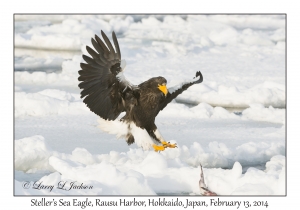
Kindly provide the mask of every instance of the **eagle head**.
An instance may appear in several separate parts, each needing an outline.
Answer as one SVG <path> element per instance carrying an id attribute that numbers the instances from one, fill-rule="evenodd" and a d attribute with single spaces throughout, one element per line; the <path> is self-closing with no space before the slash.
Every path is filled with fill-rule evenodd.
<path id="1" fill-rule="evenodd" d="M 163 77 L 155 77 L 153 82 L 154 84 L 164 95 L 165 96 L 167 95 L 168 91 L 167 86 L 166 88 L 167 80 Z"/>

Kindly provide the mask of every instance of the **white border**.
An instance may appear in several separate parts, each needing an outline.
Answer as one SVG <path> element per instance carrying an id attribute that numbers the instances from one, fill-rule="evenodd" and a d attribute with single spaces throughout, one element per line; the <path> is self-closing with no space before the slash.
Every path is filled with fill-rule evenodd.
<path id="1" fill-rule="evenodd" d="M 19 1 L 6 1 L 2 3 L 1 16 L 1 59 L 2 63 L 1 68 L 1 131 L 5 134 L 1 136 L 2 143 L 0 152 L 1 156 L 1 203 L 3 207 L 18 208 L 30 208 L 30 197 L 14 197 L 13 194 L 13 97 L 13 14 L 16 13 L 286 13 L 287 15 L 287 76 L 287 120 L 287 150 L 288 169 L 287 184 L 287 197 L 271 197 L 267 198 L 263 197 L 236 197 L 226 197 L 226 200 L 268 200 L 269 204 L 268 209 L 280 209 L 280 207 L 297 206 L 298 194 L 296 190 L 299 188 L 298 174 L 300 170 L 298 166 L 299 155 L 299 136 L 297 130 L 299 130 L 298 114 L 299 100 L 299 81 L 300 76 L 299 59 L 299 42 L 300 38 L 299 27 L 300 16 L 297 1 L 278 1 L 268 0 L 263 1 L 259 0 L 243 1 L 238 0 L 228 1 L 222 0 L 200 1 L 195 0 L 173 1 L 163 1 L 159 0 L 145 1 L 138 0 L 86 1 L 67 1 L 55 0 L 47 1 L 21 0 Z"/>

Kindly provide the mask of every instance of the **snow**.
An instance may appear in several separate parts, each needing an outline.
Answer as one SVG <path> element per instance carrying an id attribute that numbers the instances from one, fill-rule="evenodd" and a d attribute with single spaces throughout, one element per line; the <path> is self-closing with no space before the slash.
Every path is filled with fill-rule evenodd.
<path id="1" fill-rule="evenodd" d="M 195 143 L 189 150 L 185 147 L 182 149 L 171 149 L 163 153 L 157 153 L 153 151 L 143 151 L 140 149 L 131 149 L 127 152 L 123 153 L 112 151 L 108 154 L 101 154 L 93 155 L 83 148 L 77 148 L 73 150 L 71 154 L 59 153 L 53 150 L 45 144 L 45 139 L 41 136 L 34 136 L 15 141 L 16 148 L 15 169 L 18 171 L 23 171 L 27 173 L 16 173 L 16 186 L 20 187 L 22 178 L 28 174 L 28 170 L 34 168 L 38 170 L 49 171 L 49 175 L 44 176 L 38 180 L 45 185 L 52 185 L 61 181 L 75 180 L 80 183 L 92 183 L 94 187 L 92 194 L 113 195 L 152 195 L 156 193 L 177 192 L 187 192 L 195 194 L 199 194 L 197 182 L 200 172 L 199 163 L 195 163 L 193 168 L 188 163 L 191 159 L 196 158 L 192 155 L 202 154 L 198 151 L 203 150 L 199 144 Z M 204 173 L 206 177 L 206 182 L 211 190 L 221 195 L 242 194 L 265 195 L 284 193 L 285 157 L 281 155 L 274 155 L 266 164 L 266 170 L 262 171 L 255 168 L 248 168 L 245 174 L 242 174 L 242 167 L 239 162 L 235 162 L 232 169 L 222 169 L 218 167 L 209 169 L 204 167 Z M 206 165 L 212 161 L 218 161 L 217 153 L 230 153 L 225 145 L 219 144 L 220 149 L 215 141 L 210 147 L 211 153 L 215 152 L 215 155 L 208 156 L 207 163 L 203 158 L 202 162 Z M 61 190 L 57 189 L 50 192 L 54 194 L 62 194 Z M 47 194 L 47 190 L 41 191 L 40 192 Z M 190 150 L 195 154 L 187 154 Z M 76 190 L 74 193 L 83 193 Z M 24 190 L 20 194 L 28 192 Z M 204 153 L 203 156 L 210 155 Z M 244 189 L 250 189 L 249 192 Z M 249 147 L 245 147 L 244 151 Z"/>
<path id="2" fill-rule="evenodd" d="M 109 35 L 113 29 L 118 35 L 123 57 L 131 64 L 130 71 L 126 71 L 126 78 L 136 84 L 154 76 L 156 71 L 172 82 L 168 84 L 171 87 L 181 82 L 182 78 L 177 76 L 184 71 L 183 79 L 191 80 L 197 70 L 201 70 L 204 77 L 205 83 L 195 86 L 178 98 L 193 103 L 205 102 L 216 106 L 231 107 L 247 107 L 254 102 L 278 108 L 285 108 L 284 70 L 285 66 L 285 41 L 284 16 L 274 16 L 270 15 L 260 16 L 218 16 L 208 16 L 196 15 L 186 17 L 186 21 L 179 16 L 165 16 L 161 22 L 152 16 L 142 18 L 140 22 L 134 22 L 131 16 L 121 18 L 120 16 L 113 17 L 107 22 L 97 16 L 68 17 L 60 23 L 45 26 L 33 27 L 24 33 L 16 33 L 15 46 L 21 48 L 30 48 L 64 50 L 81 50 L 86 54 L 85 45 L 90 45 L 90 38 L 100 33 L 100 28 Z M 62 68 L 63 73 L 67 71 L 69 77 L 76 78 L 78 69 L 78 62 L 84 62 L 80 56 L 67 62 L 75 64 Z M 34 62 L 32 58 L 22 59 L 22 64 L 17 63 L 16 68 L 29 68 L 25 65 L 31 61 L 33 67 L 35 63 L 46 62 L 42 60 Z M 28 83 L 28 79 L 36 76 L 35 74 L 27 75 L 25 80 L 21 75 L 27 72 L 17 72 L 21 74 L 15 80 L 22 83 Z M 240 23 L 254 26 L 259 18 L 264 24 L 264 30 L 261 22 L 257 28 L 241 28 Z M 115 25 L 126 26 L 126 30 L 118 31 L 114 29 Z M 75 85 L 71 83 L 61 82 L 67 85 Z M 152 71 L 139 71 L 146 68 Z M 45 83 L 45 79 L 40 78 L 41 82 Z M 58 82 L 63 78 L 57 78 Z M 53 62 L 57 63 L 53 57 Z"/>
<path id="3" fill-rule="evenodd" d="M 76 101 L 72 94 L 62 91 L 55 89 L 54 90 L 50 89 L 46 89 L 36 93 L 16 92 L 15 95 L 16 99 L 15 102 L 15 117 L 26 116 L 44 116 L 56 114 L 65 114 L 80 113 L 89 111 L 87 107 L 83 104 L 81 100 Z M 79 94 L 77 96 L 79 99 Z"/>
<path id="4" fill-rule="evenodd" d="M 250 108 L 244 110 L 242 114 L 246 118 L 258 121 L 266 121 L 278 123 L 285 123 L 285 110 L 281 109 L 275 109 L 271 106 L 268 108 L 263 107 L 263 105 L 259 104 L 252 104 L 251 103 Z"/>
<path id="5" fill-rule="evenodd" d="M 200 162 L 202 164 L 206 184 L 210 190 L 220 195 L 285 195 L 286 129 L 285 16 L 281 15 L 15 15 L 15 69 L 14 76 L 15 104 L 14 108 L 15 124 L 15 195 L 22 195 L 153 195 L 157 194 L 184 195 L 199 195 Z M 151 138 L 146 146 L 139 143 L 128 146 L 122 137 L 126 130 L 120 122 L 105 122 L 89 110 L 80 97 L 78 74 L 80 62 L 84 62 L 81 55 L 87 53 L 85 46 L 90 45 L 90 39 L 96 34 L 100 35 L 100 30 L 104 31 L 111 40 L 111 31 L 116 32 L 121 50 L 122 57 L 127 63 L 124 75 L 128 81 L 136 85 L 155 76 L 164 76 L 168 82 L 168 88 L 192 79 L 199 69 L 204 77 L 203 83 L 192 86 L 164 109 L 157 117 L 156 124 L 163 138 L 179 147 L 156 153 L 151 147 Z M 57 189 L 56 184 L 66 182 L 68 187 L 73 180 L 78 184 L 92 185 L 94 189 L 73 189 L 69 191 Z M 25 189 L 21 186 L 26 181 L 54 185 L 54 189 Z M 140 138 L 148 138 L 144 131 L 136 127 L 139 131 Z"/>
<path id="6" fill-rule="evenodd" d="M 17 58 L 19 59 L 15 60 L 15 66 L 14 66 L 16 71 L 20 70 L 24 70 L 28 71 L 33 70 L 41 71 L 42 70 L 49 71 L 52 69 L 62 68 L 61 67 L 61 65 L 64 60 L 64 59 L 60 57 L 56 57 L 48 56 L 45 58 L 38 58 L 26 55 L 22 56 Z M 47 66 L 47 69 L 45 69 L 45 66 Z"/>

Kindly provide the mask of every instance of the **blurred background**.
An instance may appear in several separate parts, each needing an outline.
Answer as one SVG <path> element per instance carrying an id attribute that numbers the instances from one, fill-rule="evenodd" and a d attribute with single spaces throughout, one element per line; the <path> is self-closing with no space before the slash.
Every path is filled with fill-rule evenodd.
<path id="1" fill-rule="evenodd" d="M 163 76 L 168 79 L 169 86 L 194 76 L 194 72 L 201 70 L 204 75 L 204 82 L 201 86 L 191 88 L 190 92 L 178 100 L 195 104 L 205 102 L 215 106 L 232 107 L 248 107 L 252 103 L 258 103 L 279 108 L 285 108 L 285 15 L 280 15 L 15 15 L 15 79 L 16 91 L 23 89 L 36 91 L 41 89 L 36 84 L 46 87 L 66 88 L 73 93 L 78 93 L 77 83 L 77 74 L 82 53 L 87 54 L 84 46 L 91 45 L 90 39 L 96 34 L 100 35 L 102 29 L 111 39 L 111 32 L 115 30 L 120 44 L 122 56 L 127 62 L 126 76 L 133 84 L 138 84 L 154 76 Z"/>

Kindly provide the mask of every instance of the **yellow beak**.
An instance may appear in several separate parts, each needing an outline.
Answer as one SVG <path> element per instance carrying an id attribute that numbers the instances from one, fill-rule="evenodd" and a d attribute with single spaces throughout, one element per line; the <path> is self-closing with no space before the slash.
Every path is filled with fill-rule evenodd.
<path id="1" fill-rule="evenodd" d="M 158 85 L 158 89 L 162 92 L 163 92 L 165 96 L 167 95 L 168 91 L 167 87 L 165 86 L 167 85 Z"/>

